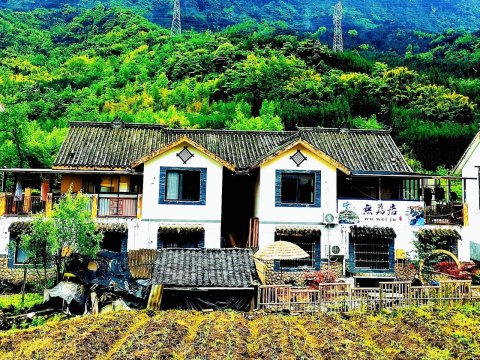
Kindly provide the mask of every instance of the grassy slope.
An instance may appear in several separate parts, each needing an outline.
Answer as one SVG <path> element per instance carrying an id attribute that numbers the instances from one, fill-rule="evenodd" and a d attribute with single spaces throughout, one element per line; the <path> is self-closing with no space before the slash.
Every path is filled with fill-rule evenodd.
<path id="1" fill-rule="evenodd" d="M 388 315 L 360 315 L 345 319 L 339 316 L 317 314 L 312 316 L 248 315 L 233 312 L 203 313 L 175 311 L 158 313 L 150 317 L 147 312 L 127 312 L 79 318 L 22 331 L 12 331 L 0 335 L 0 359 L 34 358 L 39 359 L 97 358 L 130 359 L 171 358 L 182 359 L 312 359 L 316 358 L 335 359 L 479 359 L 480 353 L 480 306 L 465 306 L 453 309 L 409 309 Z"/>

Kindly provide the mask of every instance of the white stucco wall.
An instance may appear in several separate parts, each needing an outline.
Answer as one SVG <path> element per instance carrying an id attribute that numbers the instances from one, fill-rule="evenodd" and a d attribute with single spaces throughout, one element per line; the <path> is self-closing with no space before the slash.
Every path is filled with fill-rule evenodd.
<path id="1" fill-rule="evenodd" d="M 322 230 L 322 244 L 326 244 L 328 231 L 323 225 L 323 215 L 328 212 L 337 213 L 337 181 L 336 168 L 306 149 L 299 145 L 260 167 L 259 183 L 256 189 L 255 216 L 259 218 L 260 223 L 259 230 L 259 246 L 263 247 L 274 242 L 275 238 L 275 229 L 277 226 L 300 225 L 310 226 L 308 225 L 321 226 Z M 305 171 L 321 171 L 321 190 L 320 207 L 292 207 L 276 206 L 275 202 L 276 176 L 276 170 Z M 341 244 L 341 234 L 339 225 L 330 228 L 329 232 L 330 244 Z M 299 149 L 308 159 L 298 167 L 290 158 Z"/>
<path id="2" fill-rule="evenodd" d="M 462 236 L 463 240 L 468 240 L 464 243 L 473 242 L 480 243 L 480 215 L 479 192 L 479 187 L 478 174 L 480 163 L 480 145 L 478 144 L 473 150 L 470 157 L 466 162 L 462 170 L 462 177 L 467 178 L 473 178 L 474 180 L 467 179 L 465 183 L 465 198 L 468 208 L 468 224 L 462 230 Z M 464 244 L 464 247 L 468 249 L 468 255 L 469 253 L 469 244 Z M 465 248 L 465 254 L 467 251 Z"/>
<path id="3" fill-rule="evenodd" d="M 220 247 L 223 165 L 214 160 L 192 146 L 182 144 L 146 162 L 144 166 L 142 220 L 137 228 L 129 233 L 129 249 L 137 248 L 156 248 L 157 231 L 160 224 L 202 224 L 205 229 L 205 247 L 210 248 Z M 195 168 L 207 168 L 206 183 L 206 198 L 205 205 L 179 204 L 159 204 L 160 180 L 160 167 Z M 195 155 L 186 164 L 176 155 L 185 145 Z M 135 239 L 130 242 L 130 238 Z"/>
<path id="4" fill-rule="evenodd" d="M 8 230 L 12 222 L 24 220 L 18 217 L 0 217 L 0 255 L 6 255 L 8 254 L 8 250 L 10 238 L 10 234 Z"/>

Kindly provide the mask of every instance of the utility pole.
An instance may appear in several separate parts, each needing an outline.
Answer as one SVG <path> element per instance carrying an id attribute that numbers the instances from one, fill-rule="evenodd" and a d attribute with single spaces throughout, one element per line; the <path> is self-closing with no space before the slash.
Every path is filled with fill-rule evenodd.
<path id="1" fill-rule="evenodd" d="M 342 4 L 342 0 L 338 0 L 340 1 L 335 5 L 334 10 L 333 18 L 334 28 L 333 51 L 338 52 L 343 52 L 343 45 L 342 26 L 343 8 Z"/>
<path id="2" fill-rule="evenodd" d="M 181 29 L 181 15 L 180 4 L 180 0 L 174 0 L 173 16 L 171 30 L 171 36 L 181 35 L 182 30 Z"/>

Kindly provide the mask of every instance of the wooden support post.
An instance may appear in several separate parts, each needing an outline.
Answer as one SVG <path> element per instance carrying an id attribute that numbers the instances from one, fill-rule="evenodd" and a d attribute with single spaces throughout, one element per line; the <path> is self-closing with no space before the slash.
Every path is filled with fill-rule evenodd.
<path id="1" fill-rule="evenodd" d="M 160 310 L 164 286 L 162 285 L 152 285 L 150 295 L 148 300 L 147 309 L 156 310 Z"/>
<path id="2" fill-rule="evenodd" d="M 464 203 L 463 206 L 463 226 L 469 226 L 468 208 L 468 204 L 466 203 Z"/>
<path id="3" fill-rule="evenodd" d="M 3 191 L 1 194 L 0 192 L 0 216 L 1 216 L 5 215 L 6 211 L 6 207 L 7 203 L 6 199 L 6 195 Z"/>
<path id="4" fill-rule="evenodd" d="M 92 217 L 94 220 L 97 216 L 98 212 L 98 196 L 97 194 L 93 194 L 91 198 L 91 205 Z"/>
<path id="5" fill-rule="evenodd" d="M 50 217 L 52 215 L 53 207 L 53 195 L 52 193 L 48 193 L 47 196 L 47 198 L 45 206 L 45 213 L 46 217 Z"/>
<path id="6" fill-rule="evenodd" d="M 143 196 L 142 194 L 141 194 L 138 195 L 137 206 L 137 218 L 140 219 L 141 219 L 142 215 Z"/>
<path id="7" fill-rule="evenodd" d="M 27 214 L 31 212 L 32 208 L 32 189 L 30 188 L 25 188 L 24 193 L 24 199 L 23 208 L 23 212 Z"/>

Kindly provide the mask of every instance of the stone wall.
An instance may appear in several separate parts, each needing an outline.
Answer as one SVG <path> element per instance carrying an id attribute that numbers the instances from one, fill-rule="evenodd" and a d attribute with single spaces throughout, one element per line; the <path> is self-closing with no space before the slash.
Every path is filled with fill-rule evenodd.
<path id="1" fill-rule="evenodd" d="M 305 278 L 305 272 L 300 270 L 301 271 L 275 271 L 273 260 L 265 262 L 267 266 L 266 275 L 266 281 L 267 285 L 278 285 L 288 283 L 292 283 L 296 286 L 305 286 L 306 283 Z M 343 276 L 343 266 L 342 262 L 331 262 L 330 269 L 334 271 L 337 279 L 342 278 Z M 325 260 L 321 265 L 321 270 L 327 270 L 328 266 L 327 262 Z"/>
<path id="2" fill-rule="evenodd" d="M 23 277 L 24 271 L 23 267 L 9 268 L 8 265 L 8 256 L 4 255 L 0 255 L 0 282 L 7 282 L 17 284 L 21 283 L 23 281 Z M 39 283 L 43 282 L 43 277 L 39 279 L 36 271 L 32 268 L 27 270 L 27 282 L 34 283 Z M 49 276 L 53 277 L 55 270 L 51 269 L 47 272 Z"/>

